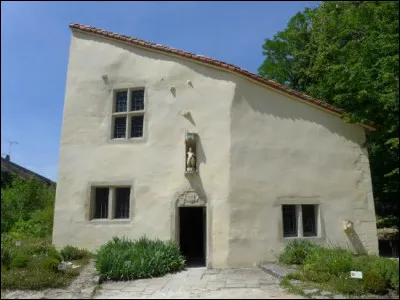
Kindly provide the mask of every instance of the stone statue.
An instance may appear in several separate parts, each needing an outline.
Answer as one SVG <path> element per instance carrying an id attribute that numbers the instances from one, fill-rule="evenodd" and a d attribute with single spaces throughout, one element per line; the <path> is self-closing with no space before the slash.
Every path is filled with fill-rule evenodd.
<path id="1" fill-rule="evenodd" d="M 194 171 L 196 167 L 196 160 L 195 155 L 192 151 L 192 149 L 193 148 L 189 147 L 189 151 L 187 153 L 187 170 L 190 171 Z"/>

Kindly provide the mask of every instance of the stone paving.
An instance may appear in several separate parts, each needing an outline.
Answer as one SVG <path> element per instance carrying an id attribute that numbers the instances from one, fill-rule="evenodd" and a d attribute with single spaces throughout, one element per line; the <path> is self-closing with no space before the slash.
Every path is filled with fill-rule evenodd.
<path id="1" fill-rule="evenodd" d="M 241 299 L 245 298 L 250 299 L 304 299 L 304 297 L 288 294 L 283 288 L 279 286 L 279 279 L 276 278 L 258 268 L 236 269 L 226 269 L 220 270 L 201 268 L 190 268 L 186 270 L 175 274 L 169 274 L 164 277 L 121 282 L 107 282 L 102 284 L 92 298 L 99 299 L 130 299 L 134 298 L 138 299 L 177 298 L 188 298 L 195 299 L 206 298 Z"/>

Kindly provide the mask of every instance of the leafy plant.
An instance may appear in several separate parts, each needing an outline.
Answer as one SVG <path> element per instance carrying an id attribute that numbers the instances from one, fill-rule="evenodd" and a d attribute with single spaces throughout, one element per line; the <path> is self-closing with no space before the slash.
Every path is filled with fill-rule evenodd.
<path id="1" fill-rule="evenodd" d="M 304 270 L 311 270 L 315 272 L 319 272 L 329 274 L 336 276 L 341 274 L 348 273 L 352 270 L 352 259 L 353 261 L 352 253 L 348 250 L 342 249 L 337 247 L 327 248 L 321 248 L 314 251 L 308 255 L 304 262 Z"/>
<path id="2" fill-rule="evenodd" d="M 138 278 L 142 278 L 162 276 L 167 273 L 182 270 L 186 264 L 181 254 L 178 246 L 172 242 L 165 242 L 157 239 L 153 240 L 143 237 L 138 240 L 133 241 L 123 238 L 115 237 L 100 248 L 97 255 L 96 267 L 102 279 L 123 280 L 130 280 Z"/>
<path id="3" fill-rule="evenodd" d="M 27 266 L 29 259 L 29 257 L 25 254 L 19 253 L 21 254 L 16 255 L 12 260 L 10 266 L 10 268 L 23 268 Z"/>
<path id="4" fill-rule="evenodd" d="M 279 262 L 286 264 L 291 264 L 302 265 L 309 255 L 321 247 L 316 244 L 306 240 L 299 240 L 295 239 L 297 240 L 290 241 L 283 251 L 279 256 Z"/>
<path id="5" fill-rule="evenodd" d="M 350 278 L 348 274 L 344 276 L 338 277 L 334 277 L 332 281 L 333 286 L 335 290 L 339 293 L 344 294 L 359 294 L 359 295 L 364 293 L 364 286 L 363 282 L 357 279 Z"/>

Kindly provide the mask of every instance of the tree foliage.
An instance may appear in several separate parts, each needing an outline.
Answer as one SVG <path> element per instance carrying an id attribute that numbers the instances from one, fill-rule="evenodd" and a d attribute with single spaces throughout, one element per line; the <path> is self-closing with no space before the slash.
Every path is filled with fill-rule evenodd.
<path id="1" fill-rule="evenodd" d="M 38 237 L 51 234 L 53 221 L 54 204 L 55 196 L 55 191 L 54 187 L 50 187 L 34 179 L 24 180 L 14 175 L 9 185 L 1 189 L 1 233 L 12 232 Z"/>
<path id="2" fill-rule="evenodd" d="M 398 137 L 399 121 L 399 1 L 353 1 L 349 2 L 335 1 L 323 1 L 319 7 L 312 9 L 308 8 L 292 17 L 284 31 L 279 32 L 271 39 L 266 39 L 262 49 L 266 58 L 259 70 L 259 75 L 286 85 L 298 91 L 307 93 L 314 97 L 346 110 L 345 119 L 350 122 L 365 122 L 372 121 L 378 125 L 378 129 L 368 134 L 367 145 L 369 154 L 376 207 L 379 214 L 398 213 L 399 183 L 399 141 Z"/>

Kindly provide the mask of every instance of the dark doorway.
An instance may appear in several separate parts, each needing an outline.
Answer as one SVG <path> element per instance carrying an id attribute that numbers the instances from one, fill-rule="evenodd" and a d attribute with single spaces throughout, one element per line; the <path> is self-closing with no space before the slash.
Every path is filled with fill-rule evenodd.
<path id="1" fill-rule="evenodd" d="M 187 266 L 205 266 L 206 234 L 206 212 L 205 207 L 179 207 L 179 225 L 180 233 L 179 237 L 181 250 L 186 259 Z"/>

